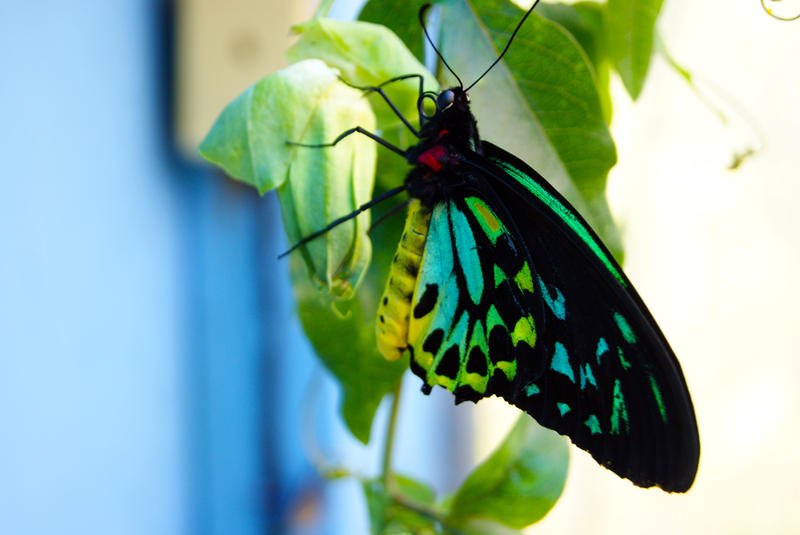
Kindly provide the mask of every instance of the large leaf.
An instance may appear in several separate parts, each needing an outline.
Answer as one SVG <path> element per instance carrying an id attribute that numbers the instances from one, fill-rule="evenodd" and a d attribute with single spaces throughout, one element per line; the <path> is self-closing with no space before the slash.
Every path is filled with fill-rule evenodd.
<path id="1" fill-rule="evenodd" d="M 568 446 L 565 438 L 540 426 L 528 416 L 523 414 L 498 448 L 480 465 L 471 473 L 452 499 L 447 520 L 458 526 L 473 526 L 472 532 L 490 532 L 486 521 L 495 522 L 511 528 L 520 529 L 541 519 L 553 506 L 563 490 L 568 468 Z M 481 530 L 482 524 L 488 527 Z"/>
<path id="2" fill-rule="evenodd" d="M 641 92 L 648 70 L 654 43 L 655 23 L 664 0 L 608 0 L 606 7 L 606 30 L 609 53 L 624 84 L 632 98 L 636 99 Z"/>
<path id="3" fill-rule="evenodd" d="M 290 243 L 295 243 L 340 216 L 351 212 L 370 198 L 375 174 L 376 149 L 374 143 L 360 136 L 351 136 L 332 148 L 316 149 L 287 145 L 287 141 L 318 143 L 330 141 L 355 122 L 367 128 L 374 128 L 376 118 L 359 92 L 339 82 L 335 71 L 316 59 L 295 64 L 260 80 L 226 107 L 198 149 L 202 156 L 221 167 L 231 176 L 254 186 L 262 193 L 274 188 L 278 190 L 284 224 Z M 366 233 L 369 223 L 369 214 L 362 214 L 303 247 L 299 252 L 314 279 L 342 298 L 350 295 L 361 279 L 369 262 L 371 248 Z"/>
<path id="4" fill-rule="evenodd" d="M 291 264 L 292 278 L 301 323 L 319 358 L 340 383 L 342 394 L 341 414 L 351 433 L 364 443 L 368 442 L 373 418 L 378 405 L 385 395 L 396 387 L 408 364 L 406 358 L 390 363 L 378 354 L 375 327 L 377 307 L 404 222 L 402 214 L 396 214 L 374 229 L 371 234 L 374 241 L 373 260 L 354 299 L 350 300 L 335 300 L 330 294 L 319 291 L 306 277 L 299 259 L 293 258 Z M 376 219 L 389 210 L 390 206 L 380 206 L 375 209 Z"/>
<path id="5" fill-rule="evenodd" d="M 404 42 L 406 46 L 420 61 L 424 61 L 424 39 L 422 29 L 418 20 L 418 13 L 423 5 L 432 1 L 428 0 L 408 0 L 400 2 L 392 0 L 368 0 L 359 14 L 359 19 L 365 21 L 387 26 Z"/>
<path id="6" fill-rule="evenodd" d="M 609 125 L 611 118 L 612 106 L 609 89 L 610 77 L 610 63 L 605 38 L 605 30 L 604 21 L 605 13 L 603 5 L 595 2 L 588 1 L 573 4 L 555 3 L 547 3 L 541 4 L 536 8 L 536 12 L 545 18 L 562 26 L 579 44 L 587 55 L 593 68 L 596 86 L 599 95 L 605 121 Z"/>
<path id="7" fill-rule="evenodd" d="M 482 137 L 495 143 L 526 161 L 559 189 L 589 221 L 615 255 L 621 257 L 621 240 L 611 218 L 605 196 L 607 172 L 616 163 L 616 151 L 604 118 L 589 60 L 574 38 L 559 25 L 542 18 L 534 12 L 522 27 L 509 51 L 487 76 L 471 90 L 472 108 L 477 118 Z M 521 9 L 506 0 L 444 0 L 441 4 L 441 48 L 444 56 L 466 84 L 470 84 L 497 58 L 523 14 Z"/>

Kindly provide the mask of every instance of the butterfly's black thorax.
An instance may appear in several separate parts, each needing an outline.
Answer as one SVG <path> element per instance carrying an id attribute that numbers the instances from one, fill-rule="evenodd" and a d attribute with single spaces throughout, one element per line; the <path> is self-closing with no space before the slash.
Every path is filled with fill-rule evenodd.
<path id="1" fill-rule="evenodd" d="M 454 189 L 464 186 L 470 178 L 461 167 L 462 156 L 469 153 L 482 153 L 481 141 L 478 134 L 477 123 L 469 108 L 468 96 L 461 88 L 455 87 L 441 92 L 435 114 L 426 120 L 420 131 L 420 142 L 406 150 L 407 161 L 414 167 L 405 178 L 409 193 L 412 197 L 419 198 L 424 205 L 430 206 L 444 199 L 451 197 Z M 443 96 L 452 98 L 443 103 Z"/>

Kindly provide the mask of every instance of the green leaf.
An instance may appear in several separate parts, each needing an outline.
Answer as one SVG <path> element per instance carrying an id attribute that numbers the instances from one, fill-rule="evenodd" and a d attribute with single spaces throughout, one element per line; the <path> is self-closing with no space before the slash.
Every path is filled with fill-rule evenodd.
<path id="1" fill-rule="evenodd" d="M 646 78 L 653 49 L 655 24 L 664 0 L 608 0 L 606 7 L 606 33 L 610 56 L 629 94 L 634 100 L 639 96 Z"/>
<path id="2" fill-rule="evenodd" d="M 391 503 L 391 499 L 388 494 L 381 480 L 377 479 L 362 480 L 362 489 L 365 495 L 370 522 L 371 529 L 371 533 L 378 535 L 385 532 L 387 511 Z"/>
<path id="3" fill-rule="evenodd" d="M 537 6 L 536 12 L 543 17 L 558 24 L 573 36 L 588 56 L 594 71 L 595 84 L 599 95 L 606 124 L 610 124 L 612 111 L 612 105 L 609 88 L 610 78 L 610 63 L 605 42 L 604 11 L 604 6 L 595 2 L 579 2 L 574 4 L 552 3 L 544 3 Z"/>
<path id="4" fill-rule="evenodd" d="M 544 429 L 528 416 L 523 414 L 496 451 L 470 474 L 452 500 L 451 507 L 447 520 L 458 526 L 478 525 L 477 520 L 488 520 L 516 529 L 520 529 L 541 519 L 553 506 L 562 492 L 567 474 L 568 460 L 568 447 L 565 439 L 551 431 Z"/>
<path id="5" fill-rule="evenodd" d="M 370 22 L 388 27 L 400 38 L 419 61 L 424 61 L 424 39 L 423 32 L 418 20 L 418 14 L 421 7 L 427 3 L 431 3 L 431 0 L 408 0 L 400 2 L 393 0 L 369 0 L 362 9 L 358 18 L 363 21 Z"/>
<path id="6" fill-rule="evenodd" d="M 374 129 L 375 117 L 359 92 L 339 82 L 335 71 L 316 59 L 295 64 L 260 80 L 226 107 L 199 148 L 201 155 L 219 166 L 233 177 L 254 186 L 262 193 L 277 187 L 285 227 L 290 243 L 296 243 L 303 237 L 326 226 L 332 219 L 349 213 L 370 199 L 375 175 L 376 150 L 374 142 L 361 136 L 350 136 L 335 147 L 319 149 L 287 145 L 287 141 L 310 143 L 327 143 L 355 123 Z M 350 296 L 362 277 L 370 258 L 371 246 L 366 234 L 369 224 L 369 214 L 363 214 L 302 247 L 300 253 L 312 277 L 338 297 Z"/>
<path id="7" fill-rule="evenodd" d="M 430 506 L 434 496 L 433 491 L 428 485 L 400 475 L 392 474 L 391 490 L 387 490 L 381 479 L 364 480 L 362 484 L 366 499 L 369 513 L 372 533 L 381 535 L 414 533 L 419 535 L 437 533 L 434 526 L 434 521 L 430 515 L 420 512 L 424 510 L 432 510 Z"/>
<path id="8" fill-rule="evenodd" d="M 434 504 L 436 495 L 434 489 L 428 484 L 400 474 L 392 474 L 390 487 L 393 493 L 415 503 L 430 505 Z"/>
<path id="9" fill-rule="evenodd" d="M 289 49 L 287 56 L 291 62 L 312 58 L 321 59 L 329 66 L 339 70 L 344 81 L 355 86 L 376 86 L 396 76 L 408 74 L 423 74 L 425 88 L 431 90 L 438 89 L 438 83 L 396 35 L 384 26 L 365 22 L 352 22 L 327 19 L 316 19 L 294 26 L 293 30 L 301 35 L 299 41 Z M 416 106 L 419 90 L 419 79 L 409 79 L 388 84 L 384 89 L 391 100 L 408 120 L 416 121 L 417 116 Z M 379 95 L 371 94 L 370 100 L 377 115 L 379 125 L 382 129 L 401 122 Z"/>
<path id="10" fill-rule="evenodd" d="M 374 242 L 373 259 L 362 282 L 360 290 L 352 300 L 336 300 L 329 294 L 321 292 L 306 278 L 300 259 L 291 257 L 292 279 L 301 323 L 319 358 L 340 384 L 342 391 L 341 413 L 346 424 L 353 435 L 364 443 L 368 443 L 374 414 L 384 396 L 395 388 L 408 364 L 406 359 L 388 363 L 378 352 L 375 330 L 375 321 L 378 304 L 404 222 L 402 214 L 396 214 L 374 229 L 372 235 Z M 391 207 L 384 205 L 375 208 L 376 220 Z"/>
<path id="11" fill-rule="evenodd" d="M 465 524 L 464 526 L 460 527 L 460 531 L 468 535 L 521 535 L 522 531 L 517 530 L 489 520 L 483 519 L 472 519 Z"/>
<path id="12" fill-rule="evenodd" d="M 470 91 L 473 111 L 478 121 L 482 138 L 493 142 L 526 161 L 553 184 L 587 219 L 617 258 L 621 258 L 622 244 L 605 199 L 605 188 L 608 171 L 616 163 L 616 150 L 606 124 L 588 58 L 572 36 L 560 26 L 541 17 L 534 12 L 525 23 L 502 61 Z M 506 0 L 446 0 L 441 3 L 441 46 L 443 55 L 466 84 L 471 84 L 497 57 L 524 13 L 521 9 Z"/>

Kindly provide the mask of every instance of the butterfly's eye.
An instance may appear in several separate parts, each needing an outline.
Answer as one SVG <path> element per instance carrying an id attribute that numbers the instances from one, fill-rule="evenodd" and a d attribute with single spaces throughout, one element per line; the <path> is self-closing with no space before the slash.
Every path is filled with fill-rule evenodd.
<path id="1" fill-rule="evenodd" d="M 438 107 L 436 94 L 432 92 L 424 92 L 418 100 L 418 108 L 421 115 L 426 119 L 432 118 L 439 109 Z"/>
<path id="2" fill-rule="evenodd" d="M 437 102 L 437 110 L 442 111 L 448 108 L 453 105 L 455 98 L 455 93 L 451 90 L 445 90 L 438 95 Z"/>

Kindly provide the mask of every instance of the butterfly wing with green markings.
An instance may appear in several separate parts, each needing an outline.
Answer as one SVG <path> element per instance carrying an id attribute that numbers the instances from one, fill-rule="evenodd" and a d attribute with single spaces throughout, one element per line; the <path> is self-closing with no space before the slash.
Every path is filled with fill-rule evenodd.
<path id="1" fill-rule="evenodd" d="M 463 170 L 478 176 L 479 191 L 462 190 L 434 207 L 412 306 L 409 330 L 412 368 L 429 386 L 440 385 L 455 393 L 457 402 L 496 394 L 529 413 L 541 424 L 567 436 L 607 468 L 643 487 L 656 485 L 668 491 L 685 491 L 692 485 L 699 457 L 699 441 L 692 403 L 679 364 L 658 326 L 614 259 L 586 223 L 546 181 L 522 161 L 484 141 L 484 157 L 473 153 L 465 156 Z"/>

